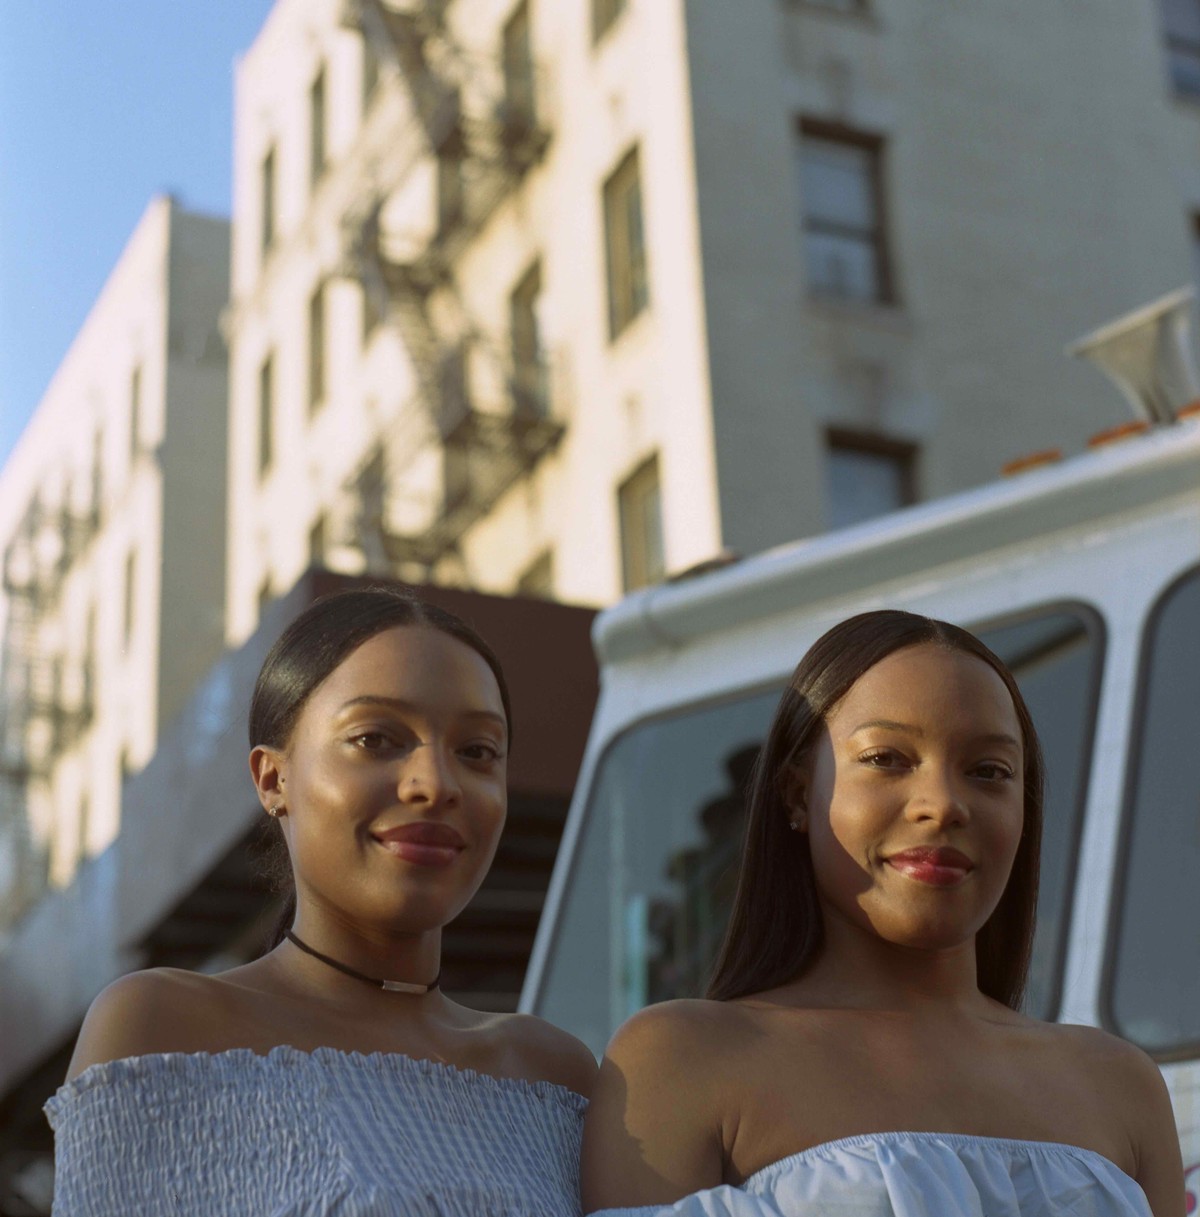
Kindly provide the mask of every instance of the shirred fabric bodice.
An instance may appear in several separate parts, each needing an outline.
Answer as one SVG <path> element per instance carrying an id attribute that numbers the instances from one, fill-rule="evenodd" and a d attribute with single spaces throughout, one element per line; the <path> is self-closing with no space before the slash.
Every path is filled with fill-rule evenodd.
<path id="1" fill-rule="evenodd" d="M 1092 1151 L 1062 1144 L 950 1134 L 894 1132 L 851 1137 L 825 1143 L 771 1164 L 749 1177 L 741 1187 L 723 1186 L 699 1192 L 670 1205 L 601 1210 L 595 1217 L 868 1217 L 1152 1217 L 1140 1185 L 1108 1159 Z"/>
<path id="2" fill-rule="evenodd" d="M 45 1107 L 57 1141 L 54 1217 L 420 1217 L 578 1217 L 578 1157 L 585 1098 L 553 1083 L 502 1079 L 398 1054 L 361 1055 L 323 1047 L 311 1052 L 279 1046 L 264 1056 L 242 1048 L 214 1054 L 161 1054 L 117 1060 L 91 1067 L 60 1089 Z"/>

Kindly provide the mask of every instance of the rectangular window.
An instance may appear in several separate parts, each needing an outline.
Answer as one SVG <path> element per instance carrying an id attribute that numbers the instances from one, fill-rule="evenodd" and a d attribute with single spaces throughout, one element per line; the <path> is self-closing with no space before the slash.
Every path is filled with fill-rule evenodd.
<path id="1" fill-rule="evenodd" d="M 828 455 L 827 477 L 829 529 L 838 529 L 894 511 L 915 501 L 915 445 L 874 433 L 833 428 L 827 433 Z"/>
<path id="2" fill-rule="evenodd" d="M 126 558 L 123 585 L 123 633 L 124 645 L 127 650 L 132 639 L 136 622 L 135 606 L 137 571 L 136 552 L 131 551 Z"/>
<path id="3" fill-rule="evenodd" d="M 803 123 L 798 144 L 798 167 L 803 213 L 804 249 L 809 289 L 815 295 L 853 301 L 884 303 L 894 300 L 885 236 L 885 222 L 882 180 L 882 141 L 875 137 L 819 124 Z"/>
<path id="4" fill-rule="evenodd" d="M 638 467 L 618 488 L 618 500 L 623 582 L 624 591 L 629 591 L 661 581 L 665 574 L 664 548 L 658 459 L 656 454 Z"/>
<path id="5" fill-rule="evenodd" d="M 261 213 L 260 220 L 261 248 L 264 254 L 271 248 L 275 237 L 276 177 L 275 148 L 270 148 L 262 160 L 260 172 L 260 193 Z"/>
<path id="6" fill-rule="evenodd" d="M 1200 97 L 1200 0 L 1161 0 L 1163 32 L 1167 55 L 1169 73 L 1174 87 L 1178 92 Z"/>
<path id="7" fill-rule="evenodd" d="M 554 591 L 554 571 L 553 554 L 551 550 L 545 550 L 529 564 L 519 577 L 516 589 L 517 595 L 542 599 L 552 599 Z"/>
<path id="8" fill-rule="evenodd" d="M 802 0 L 807 6 L 823 8 L 839 12 L 852 13 L 861 13 L 867 10 L 866 0 Z"/>
<path id="9" fill-rule="evenodd" d="M 326 141 L 326 74 L 323 66 L 310 87 L 309 103 L 310 121 L 310 184 L 315 186 L 324 172 L 327 160 Z"/>
<path id="10" fill-rule="evenodd" d="M 380 65 L 379 58 L 374 46 L 369 37 L 364 36 L 362 42 L 361 93 L 362 110 L 365 114 L 375 93 L 380 77 Z"/>
<path id="11" fill-rule="evenodd" d="M 325 562 L 328 546 L 328 517 L 322 513 L 310 527 L 308 540 L 309 562 L 309 567 L 322 567 Z"/>
<path id="12" fill-rule="evenodd" d="M 270 466 L 274 458 L 274 358 L 269 354 L 263 361 L 259 370 L 258 399 L 258 469 L 261 476 Z"/>
<path id="13" fill-rule="evenodd" d="M 530 15 L 528 0 L 522 0 L 504 26 L 502 52 L 504 76 L 505 124 L 511 129 L 529 130 L 533 124 L 535 112 L 535 86 Z"/>
<path id="14" fill-rule="evenodd" d="M 129 447 L 131 462 L 136 460 L 140 446 L 140 439 L 142 404 L 142 369 L 139 365 L 134 367 L 130 379 Z"/>
<path id="15" fill-rule="evenodd" d="M 598 41 L 614 23 L 625 7 L 626 0 L 592 0 L 592 34 L 593 42 Z"/>
<path id="16" fill-rule="evenodd" d="M 89 796 L 86 791 L 81 794 L 78 811 L 77 852 L 76 863 L 81 864 L 86 861 L 90 854 L 90 849 L 89 845 L 91 829 L 90 823 L 91 817 Z"/>
<path id="17" fill-rule="evenodd" d="M 437 160 L 438 236 L 444 236 L 462 223 L 464 216 L 465 201 L 462 157 L 457 144 L 452 141 L 450 145 L 440 151 Z"/>
<path id="18" fill-rule="evenodd" d="M 512 389 L 514 413 L 542 417 L 547 411 L 539 321 L 541 290 L 541 266 L 537 261 L 522 277 L 510 295 L 510 321 L 513 369 Z"/>
<path id="19" fill-rule="evenodd" d="M 310 298 L 308 309 L 308 406 L 310 415 L 316 412 L 326 397 L 326 307 L 324 285 L 319 283 Z"/>
<path id="20" fill-rule="evenodd" d="M 617 337 L 648 304 L 647 264 L 643 225 L 640 174 L 638 152 L 635 147 L 623 159 L 604 184 L 603 198 L 609 303 L 610 338 Z"/>

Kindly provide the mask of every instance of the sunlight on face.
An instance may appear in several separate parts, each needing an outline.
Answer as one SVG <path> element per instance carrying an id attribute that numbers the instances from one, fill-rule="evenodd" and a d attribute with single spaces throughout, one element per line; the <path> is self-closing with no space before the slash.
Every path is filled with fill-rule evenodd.
<path id="1" fill-rule="evenodd" d="M 1020 722 L 1004 681 L 984 660 L 934 644 L 920 644 L 892 653 L 863 674 L 829 715 L 810 762 L 806 795 L 807 826 L 819 897 L 829 931 L 844 925 L 899 945 L 936 949 L 967 945 L 993 912 L 1005 888 L 1022 831 L 1024 772 Z"/>
<path id="2" fill-rule="evenodd" d="M 494 855 L 505 816 L 507 727 L 498 685 L 485 660 L 467 645 L 433 628 L 405 626 L 378 633 L 351 653 L 308 698 L 287 747 L 285 766 L 287 814 L 283 821 L 300 898 L 314 900 L 345 919 L 417 930 L 440 926 L 460 912 L 482 881 Z"/>

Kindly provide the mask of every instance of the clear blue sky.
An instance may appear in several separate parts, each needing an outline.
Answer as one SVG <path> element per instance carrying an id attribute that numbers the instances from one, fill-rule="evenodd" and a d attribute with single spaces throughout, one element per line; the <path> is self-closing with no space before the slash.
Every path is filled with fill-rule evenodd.
<path id="1" fill-rule="evenodd" d="M 153 194 L 172 191 L 190 209 L 229 215 L 233 68 L 235 58 L 251 44 L 273 4 L 267 0 L 0 0 L 0 464 L 5 460 Z"/>

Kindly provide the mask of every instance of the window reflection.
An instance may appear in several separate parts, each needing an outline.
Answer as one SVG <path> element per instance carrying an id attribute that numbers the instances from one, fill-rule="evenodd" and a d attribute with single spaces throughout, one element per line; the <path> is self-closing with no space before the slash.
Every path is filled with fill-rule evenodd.
<path id="1" fill-rule="evenodd" d="M 1200 922 L 1195 913 L 1197 878 L 1200 873 L 1200 774 L 1194 761 L 1200 736 L 1200 648 L 1197 644 L 1197 624 L 1200 620 L 1200 573 L 1197 569 L 1167 592 L 1158 606 L 1149 630 L 1141 706 L 1134 719 L 1137 736 L 1126 813 L 1126 844 L 1120 853 L 1125 873 L 1118 878 L 1119 907 L 1110 970 L 1110 1012 L 1118 1032 L 1150 1050 L 1167 1053 L 1200 1041 L 1200 973 L 1194 965 L 1200 954 Z"/>
<path id="2" fill-rule="evenodd" d="M 743 828 L 744 798 L 750 772 L 778 700 L 779 687 L 640 724 L 618 739 L 601 761 L 538 1003 L 538 1013 L 575 1033 L 599 1053 L 620 1022 L 647 1003 L 703 993 L 732 902 Z M 1085 791 L 1102 648 L 1099 629 L 1083 611 L 1051 611 L 977 631 L 1013 670 L 1027 699 L 1046 751 L 1048 776 L 1039 921 L 1027 1008 L 1040 1017 L 1053 1015 L 1071 891 L 1072 866 Z"/>

